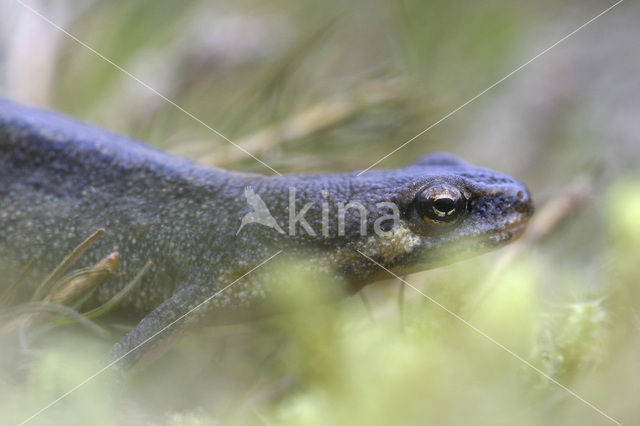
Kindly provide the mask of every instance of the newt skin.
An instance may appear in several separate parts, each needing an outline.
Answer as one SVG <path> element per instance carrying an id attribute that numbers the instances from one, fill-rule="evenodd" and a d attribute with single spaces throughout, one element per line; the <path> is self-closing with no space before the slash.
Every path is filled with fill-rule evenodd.
<path id="1" fill-rule="evenodd" d="M 7 284 L 34 255 L 39 258 L 27 282 L 38 284 L 76 246 L 101 227 L 106 231 L 73 267 L 88 267 L 116 250 L 120 255 L 120 270 L 127 275 L 104 282 L 83 308 L 93 307 L 111 298 L 151 259 L 155 265 L 118 307 L 140 323 L 111 350 L 111 357 L 116 360 L 192 308 L 280 250 L 280 258 L 307 258 L 314 267 L 339 279 L 349 294 L 389 274 L 357 252 L 362 252 L 398 275 L 424 270 L 494 249 L 520 237 L 534 208 L 526 187 L 514 178 L 489 170 L 475 167 L 449 154 L 434 154 L 400 169 L 330 174 L 306 174 L 271 176 L 235 172 L 200 165 L 129 139 L 55 113 L 0 99 L 0 270 Z M 256 271 L 215 297 L 190 320 L 203 324 L 243 321 L 264 314 L 262 304 L 270 288 L 268 275 Z M 416 194 L 435 181 L 458 188 L 466 201 L 463 214 L 454 224 L 443 226 L 428 223 L 415 211 Z M 252 210 L 245 197 L 245 188 L 253 188 L 285 232 L 250 222 L 237 234 L 243 216 Z M 295 188 L 297 213 L 308 203 L 313 203 L 304 216 L 317 235 L 309 235 L 298 223 L 294 237 L 289 232 L 289 188 Z M 360 202 L 367 210 L 367 235 L 360 235 L 360 215 L 355 209 L 346 210 L 344 235 L 338 235 L 337 203 Z M 371 232 L 376 219 L 390 211 L 375 206 L 382 201 L 397 204 L 401 218 L 390 228 L 390 221 L 382 222 L 390 236 L 381 236 Z M 322 235 L 323 202 L 329 206 L 328 235 Z M 129 365 L 154 345 L 153 341 L 129 356 Z"/>

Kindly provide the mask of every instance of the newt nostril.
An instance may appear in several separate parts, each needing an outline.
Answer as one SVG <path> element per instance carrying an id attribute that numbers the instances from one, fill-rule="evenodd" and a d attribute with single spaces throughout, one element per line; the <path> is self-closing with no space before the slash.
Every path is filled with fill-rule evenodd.
<path id="1" fill-rule="evenodd" d="M 529 214 L 533 213 L 534 208 L 532 200 L 527 190 L 518 190 L 516 194 L 517 199 L 516 203 L 517 205 L 516 209 L 521 212 Z"/>

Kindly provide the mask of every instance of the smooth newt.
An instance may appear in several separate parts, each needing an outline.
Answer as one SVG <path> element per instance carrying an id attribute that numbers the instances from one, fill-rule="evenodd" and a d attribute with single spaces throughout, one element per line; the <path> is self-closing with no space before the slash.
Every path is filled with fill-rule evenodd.
<path id="1" fill-rule="evenodd" d="M 390 276 L 362 253 L 399 275 L 431 268 L 500 247 L 521 235 L 534 207 L 525 185 L 508 176 L 473 166 L 449 154 L 435 154 L 421 158 L 407 167 L 391 170 L 372 170 L 365 173 L 309 174 L 270 176 L 235 172 L 203 166 L 56 113 L 28 107 L 0 99 L 0 263 L 8 283 L 34 255 L 39 257 L 30 277 L 35 284 L 53 269 L 73 248 L 99 228 L 107 230 L 81 260 L 86 267 L 117 250 L 125 277 L 110 279 L 99 287 L 88 305 L 103 303 L 115 294 L 150 259 L 155 265 L 118 308 L 139 320 L 138 325 L 115 345 L 110 354 L 114 359 L 137 346 L 165 326 L 281 249 L 283 258 L 306 258 L 321 271 L 333 274 L 352 293 L 371 282 Z M 198 324 L 225 323 L 255 318 L 269 289 L 267 275 L 256 271 L 221 293 L 197 312 Z M 129 365 L 153 344 L 131 354 Z"/>

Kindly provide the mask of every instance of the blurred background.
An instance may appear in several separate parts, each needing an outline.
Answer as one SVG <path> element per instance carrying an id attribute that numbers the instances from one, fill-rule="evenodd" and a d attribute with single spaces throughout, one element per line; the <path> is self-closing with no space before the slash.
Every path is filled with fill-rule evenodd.
<path id="1" fill-rule="evenodd" d="M 379 0 L 169 1 L 24 1 L 40 13 L 281 173 L 349 171 L 366 168 L 460 106 L 613 4 L 602 0 L 551 2 Z M 451 151 L 472 163 L 510 174 L 529 185 L 538 210 L 528 234 L 517 245 L 462 263 L 408 277 L 408 281 L 609 415 L 627 425 L 638 421 L 639 409 L 640 305 L 640 172 L 640 4 L 627 0 L 375 166 L 397 168 L 431 151 Z M 388 281 L 366 288 L 364 301 L 357 296 L 317 312 L 274 318 L 252 324 L 204 329 L 187 337 L 169 354 L 128 382 L 121 394 L 103 383 L 87 386 L 35 419 L 33 423 L 268 424 L 613 424 L 607 416 L 563 390 L 409 288 L 400 294 L 398 282 Z M 0 95 L 29 104 L 50 108 L 206 164 L 269 174 L 269 170 L 154 93 L 14 0 L 1 0 L 0 5 Z M 38 332 L 15 356 L 3 358 L 0 376 L 0 417 L 12 424 L 20 421 L 96 371 L 96 361 L 117 337 L 103 338 L 76 327 L 57 328 L 55 339 Z"/>

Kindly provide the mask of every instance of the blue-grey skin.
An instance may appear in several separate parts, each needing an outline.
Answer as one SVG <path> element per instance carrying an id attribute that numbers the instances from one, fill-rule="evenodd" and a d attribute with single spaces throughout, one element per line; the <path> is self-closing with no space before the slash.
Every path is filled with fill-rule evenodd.
<path id="1" fill-rule="evenodd" d="M 353 173 L 271 176 L 233 172 L 197 164 L 123 137 L 54 113 L 27 107 L 0 99 L 0 268 L 7 284 L 34 255 L 39 257 L 28 281 L 36 284 L 72 250 L 100 227 L 107 231 L 74 266 L 89 266 L 114 251 L 120 252 L 120 269 L 127 275 L 102 283 L 86 307 L 105 302 L 119 290 L 151 259 L 155 266 L 118 307 L 141 322 L 114 347 L 110 355 L 115 358 L 139 345 L 166 325 L 281 249 L 280 258 L 308 258 L 317 270 L 334 275 L 350 293 L 389 274 L 357 252 L 361 251 L 398 275 L 429 269 L 499 247 L 519 236 L 534 209 L 526 187 L 515 179 L 486 169 L 474 167 L 447 153 L 427 156 L 404 168 Z M 271 275 L 257 270 L 211 300 L 190 321 L 205 324 L 241 321 L 265 314 L 263 302 L 270 290 Z M 456 187 L 466 200 L 464 212 L 454 224 L 439 224 L 423 219 L 415 208 L 417 193 L 435 181 Z M 244 196 L 246 187 L 251 187 L 262 199 L 285 232 L 250 222 L 236 236 L 242 217 L 252 211 Z M 311 237 L 298 223 L 295 236 L 289 235 L 289 188 L 296 190 L 296 212 L 309 202 L 314 203 L 304 216 L 317 235 Z M 344 235 L 338 235 L 337 203 L 359 202 L 367 209 L 367 235 L 361 236 L 359 213 L 354 209 L 346 210 Z M 400 220 L 382 222 L 386 237 L 372 232 L 375 220 L 391 211 L 375 207 L 380 202 L 394 202 L 399 208 Z M 322 235 L 322 203 L 329 203 L 328 236 Z M 153 341 L 128 356 L 131 364 L 153 345 Z"/>

